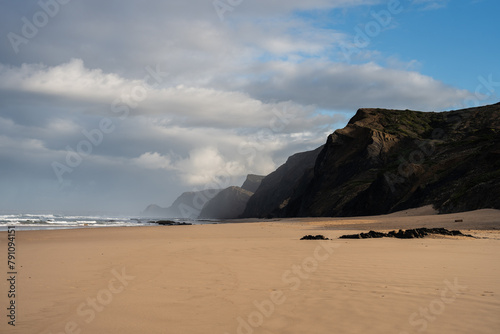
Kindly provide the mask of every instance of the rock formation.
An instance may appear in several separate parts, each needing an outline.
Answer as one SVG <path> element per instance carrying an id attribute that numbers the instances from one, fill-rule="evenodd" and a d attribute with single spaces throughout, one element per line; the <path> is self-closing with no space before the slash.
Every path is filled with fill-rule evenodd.
<path id="1" fill-rule="evenodd" d="M 220 191 L 216 196 L 206 203 L 201 212 L 198 218 L 207 219 L 205 218 L 220 219 L 229 219 L 238 218 L 243 212 L 249 199 L 254 193 L 239 187 L 233 186 Z"/>
<path id="2" fill-rule="evenodd" d="M 356 239 L 379 238 L 387 237 L 394 238 L 403 239 L 422 238 L 432 234 L 450 236 L 462 236 L 475 238 L 473 236 L 464 234 L 460 231 L 456 230 L 451 231 L 443 228 L 416 228 L 418 229 L 399 230 L 398 232 L 395 231 L 391 231 L 387 233 L 372 231 L 367 232 L 369 233 L 364 233 L 349 235 L 342 235 L 339 239 Z"/>
<path id="3" fill-rule="evenodd" d="M 252 174 L 248 174 L 246 179 L 241 188 L 248 191 L 252 193 L 255 193 L 257 189 L 258 189 L 262 181 L 265 177 L 265 176 L 256 175 Z"/>
<path id="4" fill-rule="evenodd" d="M 143 211 L 142 215 L 147 217 L 164 218 L 173 218 L 196 219 L 204 206 L 209 200 L 217 195 L 222 190 L 218 189 L 208 189 L 203 191 L 191 192 L 185 192 L 182 194 L 173 202 L 171 206 L 167 208 L 163 208 L 153 204 L 149 206 Z"/>
<path id="5" fill-rule="evenodd" d="M 271 217 L 278 214 L 281 209 L 286 206 L 293 194 L 301 191 L 301 187 L 305 186 L 310 180 L 312 176 L 312 168 L 315 166 L 316 158 L 323 148 L 321 147 L 315 150 L 306 152 L 298 153 L 288 158 L 286 163 L 270 174 L 263 179 L 260 186 L 255 193 L 250 199 L 244 212 L 242 217 L 255 217 L 264 218 Z"/>
<path id="6" fill-rule="evenodd" d="M 264 176 L 249 174 L 241 188 L 239 187 L 230 187 L 224 190 L 218 189 L 211 189 L 195 192 L 186 192 L 177 198 L 171 206 L 167 208 L 163 208 L 153 204 L 147 207 L 143 214 L 148 217 L 169 218 L 184 218 L 195 219 L 199 218 L 208 219 L 230 219 L 239 218 L 246 206 L 248 200 L 259 187 Z"/>
<path id="7" fill-rule="evenodd" d="M 360 109 L 345 128 L 336 131 L 328 137 L 326 144 L 317 150 L 294 155 L 283 165 L 264 179 L 255 194 L 249 201 L 243 217 L 357 216 L 383 214 L 431 204 L 442 213 L 448 213 L 487 208 L 500 208 L 500 104 L 446 112 L 423 112 L 408 110 Z"/>

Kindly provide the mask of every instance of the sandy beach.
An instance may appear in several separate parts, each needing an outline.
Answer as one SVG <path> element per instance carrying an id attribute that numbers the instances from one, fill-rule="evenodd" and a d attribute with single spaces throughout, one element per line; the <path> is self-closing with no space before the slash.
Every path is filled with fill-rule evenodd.
<path id="1" fill-rule="evenodd" d="M 450 215 L 436 215 L 428 208 L 385 216 L 335 219 L 295 219 L 187 226 L 131 227 L 42 231 L 16 231 L 16 327 L 8 325 L 9 285 L 6 265 L 2 266 L 5 277 L 1 283 L 2 333 L 93 333 L 181 333 L 186 334 L 209 333 L 223 334 L 246 333 L 395 333 L 500 333 L 500 211 L 486 210 Z M 408 240 L 394 239 L 338 240 L 339 235 L 374 229 L 380 231 L 418 227 L 442 227 L 461 230 L 478 238 L 436 236 Z M 305 234 L 323 234 L 332 241 L 299 241 Z M 5 264 L 7 251 L 7 232 L 1 232 L 0 253 Z"/>

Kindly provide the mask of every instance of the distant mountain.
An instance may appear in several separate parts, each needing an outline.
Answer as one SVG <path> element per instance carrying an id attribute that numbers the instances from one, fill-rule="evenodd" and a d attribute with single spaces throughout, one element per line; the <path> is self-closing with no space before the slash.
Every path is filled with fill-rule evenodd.
<path id="1" fill-rule="evenodd" d="M 206 203 L 201 212 L 198 218 L 227 219 L 238 218 L 243 212 L 249 199 L 254 193 L 239 187 L 233 186 L 220 191 L 216 196 Z"/>
<path id="2" fill-rule="evenodd" d="M 205 204 L 219 193 L 222 189 L 206 189 L 206 190 L 194 192 L 185 192 L 178 197 L 172 204 L 170 207 L 166 208 L 159 207 L 158 205 L 150 205 L 143 211 L 142 215 L 150 217 L 163 218 L 174 218 L 197 219 Z"/>
<path id="3" fill-rule="evenodd" d="M 500 104 L 446 112 L 423 112 L 408 110 L 360 109 L 345 128 L 336 131 L 328 137 L 326 144 L 317 150 L 294 155 L 282 166 L 265 178 L 259 188 L 249 201 L 242 217 L 348 216 L 383 214 L 431 204 L 442 213 L 466 211 L 484 208 L 500 208 Z"/>
<path id="4" fill-rule="evenodd" d="M 151 204 L 141 213 L 149 217 L 167 217 L 165 215 L 168 209 L 166 208 L 161 207 L 155 204 Z"/>
<path id="5" fill-rule="evenodd" d="M 158 218 L 187 218 L 191 219 L 204 218 L 223 219 L 238 218 L 243 212 L 246 206 L 248 200 L 259 186 L 264 177 L 259 175 L 249 174 L 241 188 L 239 187 L 231 187 L 224 189 L 211 189 L 195 192 L 186 192 L 180 195 L 169 208 L 163 208 L 154 204 L 148 206 L 142 214 L 146 216 Z"/>

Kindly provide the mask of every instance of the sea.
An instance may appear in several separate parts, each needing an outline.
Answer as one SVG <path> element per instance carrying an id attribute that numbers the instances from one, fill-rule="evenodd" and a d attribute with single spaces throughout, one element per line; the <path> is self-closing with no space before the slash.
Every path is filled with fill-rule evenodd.
<path id="1" fill-rule="evenodd" d="M 138 216 L 134 217 L 126 216 L 102 215 L 72 215 L 50 214 L 17 214 L 0 214 L 0 231 L 6 231 L 8 226 L 13 226 L 18 230 L 46 230 L 63 229 L 86 228 L 114 227 L 133 226 L 159 226 L 153 221 L 162 220 L 170 220 L 181 223 L 190 223 L 194 225 L 205 224 L 213 224 L 219 222 L 216 220 L 199 220 L 183 219 L 161 218 L 147 218 Z"/>

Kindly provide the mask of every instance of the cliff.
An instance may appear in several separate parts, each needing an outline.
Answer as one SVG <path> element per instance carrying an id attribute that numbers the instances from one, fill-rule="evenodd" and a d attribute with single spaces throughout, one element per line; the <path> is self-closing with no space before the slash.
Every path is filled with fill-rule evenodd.
<path id="1" fill-rule="evenodd" d="M 233 186 L 220 191 L 216 196 L 206 203 L 201 212 L 198 218 L 227 219 L 238 218 L 243 212 L 249 199 L 253 194 L 252 192 L 238 187 Z"/>
<path id="2" fill-rule="evenodd" d="M 248 191 L 252 193 L 255 193 L 257 189 L 258 189 L 262 181 L 265 177 L 265 176 L 256 175 L 252 174 L 248 174 L 246 179 L 241 188 Z"/>
<path id="3" fill-rule="evenodd" d="M 224 189 L 208 189 L 203 191 L 191 192 L 186 192 L 182 194 L 174 201 L 170 207 L 164 208 L 154 204 L 148 206 L 142 214 L 149 217 L 162 218 L 187 218 L 191 219 L 204 218 L 223 219 L 238 218 L 243 212 L 246 206 L 248 200 L 259 187 L 261 182 L 264 178 L 264 176 L 249 174 L 241 188 L 239 187 L 231 187 Z"/>
<path id="4" fill-rule="evenodd" d="M 289 161 L 265 178 L 256 193 L 249 201 L 243 217 L 345 216 L 353 216 L 383 214 L 405 209 L 431 204 L 442 213 L 465 211 L 486 208 L 500 208 L 500 104 L 446 112 L 424 112 L 408 110 L 360 109 L 344 128 L 336 131 L 329 136 L 324 146 L 315 151 L 302 153 L 291 157 Z"/>
<path id="5" fill-rule="evenodd" d="M 209 200 L 217 195 L 222 190 L 218 189 L 207 189 L 207 190 L 192 192 L 184 192 L 174 201 L 170 207 L 164 208 L 154 204 L 147 207 L 141 214 L 148 217 L 163 218 L 181 218 L 196 219 L 204 206 Z"/>
<path id="6" fill-rule="evenodd" d="M 265 217 L 277 215 L 282 208 L 286 206 L 293 193 L 300 192 L 300 187 L 310 181 L 311 173 L 318 155 L 322 151 L 322 146 L 312 151 L 298 153 L 288 158 L 285 164 L 281 166 L 275 171 L 267 176 L 263 179 L 260 186 L 252 197 L 250 198 L 244 211 L 242 217 Z"/>

